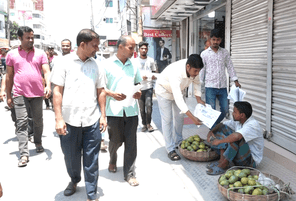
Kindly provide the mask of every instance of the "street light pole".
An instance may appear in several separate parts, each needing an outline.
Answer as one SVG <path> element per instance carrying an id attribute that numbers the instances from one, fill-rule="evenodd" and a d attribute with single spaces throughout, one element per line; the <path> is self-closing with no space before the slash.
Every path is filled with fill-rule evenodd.
<path id="1" fill-rule="evenodd" d="M 95 28 L 94 30 L 94 24 L 93 11 L 93 7 L 92 0 L 90 0 L 91 8 L 91 19 L 90 24 L 91 22 L 91 28 L 94 32 Z"/>

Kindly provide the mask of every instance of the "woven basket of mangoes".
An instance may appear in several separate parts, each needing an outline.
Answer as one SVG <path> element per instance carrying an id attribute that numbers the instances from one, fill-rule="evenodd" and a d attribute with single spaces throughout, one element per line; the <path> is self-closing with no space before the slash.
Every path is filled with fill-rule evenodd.
<path id="1" fill-rule="evenodd" d="M 253 168 L 240 168 L 234 167 L 227 170 L 225 174 L 221 175 L 218 180 L 218 188 L 221 193 L 229 200 L 234 201 L 244 200 L 245 201 L 277 201 L 283 198 L 287 195 L 289 195 L 284 189 L 287 187 L 282 180 L 275 176 L 267 173 L 263 173 Z"/>
<path id="2" fill-rule="evenodd" d="M 180 153 L 186 158 L 193 161 L 211 161 L 216 159 L 220 156 L 216 153 L 217 152 L 213 150 L 208 146 L 207 146 L 204 139 L 201 139 L 199 135 L 193 135 L 195 136 L 190 136 L 190 137 L 182 141 L 179 146 Z"/>

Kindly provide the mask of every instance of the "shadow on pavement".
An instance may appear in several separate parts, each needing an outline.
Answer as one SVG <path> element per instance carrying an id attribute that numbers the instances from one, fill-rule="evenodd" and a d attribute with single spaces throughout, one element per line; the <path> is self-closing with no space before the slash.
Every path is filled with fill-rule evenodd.
<path id="1" fill-rule="evenodd" d="M 64 196 L 64 190 L 60 192 L 56 195 L 54 200 L 57 201 L 82 201 L 87 200 L 86 189 L 85 191 L 85 186 L 77 186 L 76 193 L 70 196 Z M 97 189 L 97 195 L 99 195 L 98 199 L 103 196 L 104 196 L 103 190 L 99 187 Z M 67 183 L 66 185 L 65 183 L 65 189 L 66 187 Z M 82 182 L 81 180 L 80 184 Z"/>
<path id="2" fill-rule="evenodd" d="M 47 156 L 46 160 L 51 160 L 52 158 L 52 152 L 48 149 L 44 149 L 44 152 L 42 152 L 47 154 Z M 31 149 L 30 151 L 29 149 L 29 157 L 34 157 L 34 156 L 42 154 L 43 153 L 37 153 L 35 149 Z M 19 151 L 14 151 L 16 152 L 11 152 L 10 155 L 16 155 L 16 156 L 19 160 L 20 156 L 20 155 Z"/>
<path id="3" fill-rule="evenodd" d="M 17 136 L 14 137 L 9 139 L 4 142 L 3 144 L 7 144 L 11 141 L 14 142 L 18 141 L 18 140 Z"/>

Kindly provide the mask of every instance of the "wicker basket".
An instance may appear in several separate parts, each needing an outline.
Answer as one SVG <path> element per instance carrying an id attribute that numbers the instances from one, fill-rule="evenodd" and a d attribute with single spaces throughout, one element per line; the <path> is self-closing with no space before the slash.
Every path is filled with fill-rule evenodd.
<path id="1" fill-rule="evenodd" d="M 189 151 L 186 149 L 182 149 L 180 145 L 179 146 L 179 150 L 182 155 L 186 158 L 193 161 L 211 161 L 216 159 L 220 156 L 214 151 L 199 152 L 193 151 Z"/>
<path id="2" fill-rule="evenodd" d="M 228 191 L 227 188 L 224 187 L 219 184 L 219 180 L 222 175 L 218 178 L 218 188 L 221 193 L 229 200 L 232 201 L 277 201 L 284 198 L 286 196 L 285 194 L 280 192 L 278 193 L 274 193 L 266 195 L 255 195 L 241 194 L 237 192 L 233 191 Z M 278 184 L 283 185 L 284 185 L 284 182 L 277 177 L 267 173 L 262 173 L 266 176 L 270 178 Z M 255 170 L 251 170 L 251 175 L 259 175 L 259 172 Z"/>

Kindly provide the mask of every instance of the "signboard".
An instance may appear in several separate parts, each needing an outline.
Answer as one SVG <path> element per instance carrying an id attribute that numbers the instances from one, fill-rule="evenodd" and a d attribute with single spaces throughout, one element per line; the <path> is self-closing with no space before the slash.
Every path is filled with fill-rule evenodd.
<path id="1" fill-rule="evenodd" d="M 7 47 L 9 47 L 9 40 L 7 39 L 0 38 L 0 48 Z"/>
<path id="2" fill-rule="evenodd" d="M 108 40 L 108 46 L 116 46 L 117 44 L 117 40 Z"/>
<path id="3" fill-rule="evenodd" d="M 144 30 L 144 37 L 150 37 L 165 38 L 171 38 L 172 36 L 172 31 L 170 30 Z"/>

